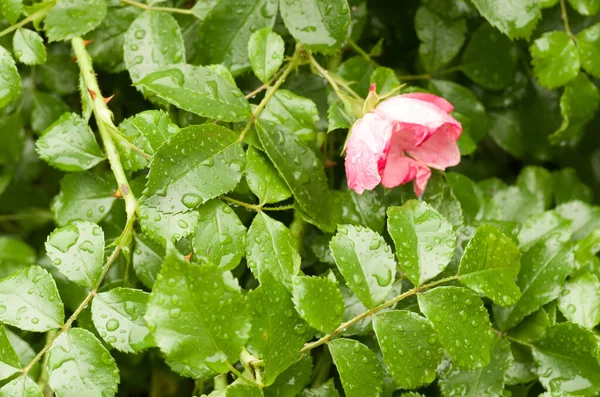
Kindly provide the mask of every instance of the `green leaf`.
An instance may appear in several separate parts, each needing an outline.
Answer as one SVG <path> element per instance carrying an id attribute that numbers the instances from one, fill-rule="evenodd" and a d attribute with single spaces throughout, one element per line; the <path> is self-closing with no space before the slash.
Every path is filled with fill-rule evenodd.
<path id="1" fill-rule="evenodd" d="M 116 185 L 111 176 L 107 174 L 77 173 L 79 174 L 68 174 L 64 176 L 60 183 L 61 189 L 54 202 L 52 208 L 56 222 L 59 226 L 63 226 L 74 220 L 81 220 L 98 223 L 106 216 L 116 198 L 112 196 L 117 189 Z"/>
<path id="2" fill-rule="evenodd" d="M 316 123 L 319 119 L 319 112 L 315 103 L 310 99 L 297 95 L 290 91 L 279 88 L 268 102 L 260 116 L 261 121 L 267 120 L 268 121 L 285 125 L 287 130 L 300 137 L 305 141 L 310 141 L 314 140 L 316 129 L 317 131 Z"/>
<path id="3" fill-rule="evenodd" d="M 558 214 L 564 218 L 570 220 L 572 223 L 572 239 L 576 241 L 584 239 L 593 231 L 600 228 L 600 207 L 592 206 L 580 201 L 573 201 L 557 206 L 555 210 Z"/>
<path id="4" fill-rule="evenodd" d="M 246 380 L 238 378 L 231 384 L 227 388 L 225 393 L 225 397 L 263 397 L 264 395 L 261 389 L 257 385 L 253 384 Z"/>
<path id="5" fill-rule="evenodd" d="M 86 35 L 86 39 L 93 41 L 86 46 L 95 66 L 110 73 L 118 73 L 126 69 L 124 61 L 124 45 L 126 32 L 138 15 L 144 11 L 136 7 L 122 7 L 120 3 L 109 2 L 106 16 L 98 27 L 94 30 Z"/>
<path id="6" fill-rule="evenodd" d="M 269 217 L 263 212 L 259 212 L 254 219 L 248 231 L 246 253 L 248 266 L 254 275 L 262 284 L 269 275 L 291 287 L 292 278 L 299 273 L 301 259 L 297 251 L 295 241 L 289 229 L 282 223 Z"/>
<path id="7" fill-rule="evenodd" d="M 85 287 L 94 287 L 99 281 L 100 276 L 102 272 L 104 252 L 104 235 L 102 230 L 97 224 L 81 221 L 71 223 L 67 226 L 54 230 L 49 236 L 45 245 L 47 253 L 53 263 L 59 270 L 63 274 L 70 280 L 75 283 Z"/>
<path id="8" fill-rule="evenodd" d="M 191 211 L 175 214 L 164 213 L 155 209 L 142 204 L 140 207 L 140 225 L 143 232 L 147 236 L 162 247 L 166 246 L 168 242 L 174 243 L 180 239 L 194 234 L 194 232 L 199 221 L 199 213 L 196 211 Z"/>
<path id="9" fill-rule="evenodd" d="M 578 75 L 580 67 L 579 57 L 577 47 L 574 40 L 569 37 L 565 32 L 557 31 L 544 33 L 540 38 L 536 39 L 530 48 L 535 75 L 541 85 L 547 88 L 552 89 L 559 87 L 567 83 L 573 79 Z"/>
<path id="10" fill-rule="evenodd" d="M 300 315 L 311 327 L 315 328 L 324 333 L 331 333 L 341 322 L 344 309 L 344 299 L 337 285 L 337 283 L 327 278 L 304 276 L 298 276 L 293 279 L 293 299 L 296 309 Z"/>
<path id="11" fill-rule="evenodd" d="M 47 58 L 46 51 L 42 37 L 37 33 L 31 30 L 21 28 L 16 31 L 13 37 L 13 48 L 18 61 L 27 65 L 41 64 L 45 63 Z"/>
<path id="12" fill-rule="evenodd" d="M 451 260 L 456 246 L 456 236 L 447 220 L 428 204 L 422 201 L 410 200 L 400 207 L 389 207 L 387 211 L 388 217 L 388 230 L 396 247 L 396 254 L 401 268 L 411 282 L 417 286 L 441 273 Z"/>
<path id="13" fill-rule="evenodd" d="M 463 54 L 461 64 L 461 70 L 472 80 L 485 88 L 493 90 L 499 90 L 505 88 L 508 84 L 512 82 L 517 65 L 518 55 L 516 47 L 511 40 L 489 24 L 482 24 L 474 33 Z"/>
<path id="14" fill-rule="evenodd" d="M 245 154 L 237 135 L 229 129 L 217 125 L 207 124 L 184 128 L 178 133 L 169 139 L 155 154 L 151 165 L 143 200 L 144 204 L 165 213 L 176 213 L 188 211 L 209 200 L 234 189 L 241 178 L 245 162 Z"/>
<path id="15" fill-rule="evenodd" d="M 579 200 L 585 202 L 592 202 L 593 194 L 591 190 L 588 186 L 581 182 L 576 172 L 573 168 L 567 168 L 552 172 L 552 179 L 554 198 L 557 205 L 559 205 L 570 201 Z"/>
<path id="16" fill-rule="evenodd" d="M 541 339 L 534 344 L 533 355 L 535 360 L 540 383 L 553 395 L 590 396 L 600 394 L 600 365 L 597 357 L 598 343 L 593 332 L 577 325 L 568 322 L 555 325 L 548 329 Z"/>
<path id="17" fill-rule="evenodd" d="M 107 12 L 106 0 L 59 0 L 50 10 L 44 21 L 44 28 L 50 42 L 68 40 L 80 36 L 95 29 L 102 21 L 105 17 Z"/>
<path id="18" fill-rule="evenodd" d="M 297 397 L 301 390 L 311 381 L 312 369 L 312 359 L 310 355 L 303 357 L 279 376 L 277 378 L 271 387 L 264 389 L 265 397 Z"/>
<path id="19" fill-rule="evenodd" d="M 465 250 L 459 267 L 460 281 L 475 291 L 488 297 L 495 303 L 502 306 L 510 306 L 520 299 L 521 293 L 515 282 L 520 266 L 520 251 L 510 238 L 491 225 L 483 225 L 478 228 Z"/>
<path id="20" fill-rule="evenodd" d="M 443 396 L 463 396 L 467 397 L 486 396 L 502 396 L 504 387 L 504 375 L 513 360 L 512 357 L 509 342 L 497 336 L 496 335 L 493 342 L 489 365 L 474 370 L 466 371 L 458 368 L 454 368 L 452 363 L 448 363 L 441 374 L 439 384 Z"/>
<path id="21" fill-rule="evenodd" d="M 0 397 L 41 397 L 43 396 L 37 384 L 30 377 L 26 376 L 20 376 L 5 384 L 0 390 Z"/>
<path id="22" fill-rule="evenodd" d="M 341 48 L 347 35 L 350 24 L 350 12 L 348 4 L 346 0 L 311 0 L 300 2 L 293 0 L 280 0 L 280 11 L 284 22 L 291 34 L 296 40 L 312 50 L 326 54 L 330 54 Z"/>
<path id="23" fill-rule="evenodd" d="M 119 130 L 125 139 L 148 155 L 153 156 L 158 149 L 166 140 L 179 131 L 179 127 L 171 121 L 167 113 L 159 110 L 150 110 L 139 113 L 132 117 L 124 120 L 119 125 Z M 116 140 L 116 143 L 121 154 L 121 160 L 125 169 L 134 171 L 148 167 L 149 161 L 129 146 Z"/>
<path id="24" fill-rule="evenodd" d="M 0 109 L 5 107 L 19 97 L 21 92 L 21 78 L 14 61 L 11 55 L 4 47 L 0 46 Z"/>
<path id="25" fill-rule="evenodd" d="M 17 354 L 11 345 L 3 324 L 0 324 L 0 380 L 8 378 L 20 372 L 20 365 L 19 358 Z"/>
<path id="26" fill-rule="evenodd" d="M 39 70 L 42 78 L 41 81 L 48 90 L 59 95 L 66 95 L 74 93 L 78 90 L 78 82 L 80 77 L 80 73 L 76 63 L 72 61 L 72 53 L 69 45 L 59 44 L 49 44 L 47 47 L 47 60 L 45 64 L 39 66 Z"/>
<path id="27" fill-rule="evenodd" d="M 577 76 L 566 85 L 560 100 L 560 108 L 563 121 L 559 129 L 549 137 L 551 143 L 557 145 L 564 146 L 566 145 L 573 146 L 577 145 L 584 135 L 586 126 L 593 118 L 600 105 L 600 92 L 594 83 L 589 79 L 585 73 L 580 72 Z"/>
<path id="28" fill-rule="evenodd" d="M 31 121 L 31 129 L 38 134 L 40 134 L 59 118 L 60 116 L 69 111 L 69 107 L 59 98 L 50 94 L 36 90 L 32 96 Z"/>
<path id="29" fill-rule="evenodd" d="M 522 158 L 525 154 L 525 146 L 522 128 L 519 119 L 519 115 L 516 110 L 511 109 L 501 112 L 490 112 L 490 125 L 489 134 L 490 136 L 498 146 L 516 158 Z"/>
<path id="30" fill-rule="evenodd" d="M 417 314 L 407 311 L 392 310 L 378 313 L 373 317 L 373 325 L 386 365 L 396 384 L 404 389 L 414 389 L 430 384 L 436 377 L 436 369 L 443 357 L 443 351 L 439 342 L 437 333 L 429 321 Z"/>
<path id="31" fill-rule="evenodd" d="M 364 226 L 378 233 L 382 234 L 385 227 L 385 206 L 377 192 L 373 191 L 365 191 L 360 195 L 351 190 L 345 190 L 340 193 L 340 197 L 342 208 L 342 213 L 341 222 L 358 226 Z"/>
<path id="32" fill-rule="evenodd" d="M 155 345 L 144 319 L 147 307 L 149 294 L 138 289 L 122 288 L 115 288 L 109 291 L 97 294 L 92 301 L 92 317 L 94 325 L 104 340 L 113 347 L 120 351 L 128 353 L 136 353 Z"/>
<path id="33" fill-rule="evenodd" d="M 219 268 L 223 270 L 230 270 L 236 267 L 240 262 L 244 255 L 246 244 L 246 229 L 238 217 L 230 206 L 220 200 L 212 200 L 198 208 L 199 220 L 192 243 L 196 257 L 214 264 Z"/>
<path id="34" fill-rule="evenodd" d="M 1 236 L 0 239 L 0 278 L 8 275 L 27 266 L 34 264 L 36 260 L 36 253 L 29 245 L 17 239 L 5 236 Z"/>
<path id="35" fill-rule="evenodd" d="M 567 281 L 564 286 L 558 301 L 558 307 L 565 317 L 570 321 L 586 328 L 591 329 L 600 323 L 600 282 L 597 276 L 587 271 L 572 278 Z"/>
<path id="36" fill-rule="evenodd" d="M 454 107 L 455 111 L 465 116 L 471 121 L 469 133 L 475 142 L 479 142 L 488 132 L 489 120 L 484 107 L 471 90 L 459 84 L 450 81 L 434 79 L 430 81 L 430 87 L 431 91 L 447 99 Z"/>
<path id="37" fill-rule="evenodd" d="M 517 285 L 522 293 L 520 300 L 512 307 L 506 308 L 494 307 L 495 320 L 502 331 L 511 328 L 520 322 L 524 318 L 538 309 L 543 305 L 559 297 L 564 279 L 574 268 L 574 257 L 570 244 L 566 243 L 559 235 L 551 235 L 539 242 L 522 255 L 521 262 L 521 268 L 517 280 Z"/>
<path id="38" fill-rule="evenodd" d="M 591 16 L 595 15 L 600 9 L 600 0 L 569 0 L 570 5 L 579 13 L 584 15 Z"/>
<path id="39" fill-rule="evenodd" d="M 464 288 L 454 287 L 438 287 L 418 295 L 419 306 L 421 310 L 433 324 L 439 335 L 441 343 L 452 360 L 459 368 L 472 369 L 488 365 L 490 361 L 490 350 L 494 340 L 488 315 L 479 296 Z"/>
<path id="40" fill-rule="evenodd" d="M 249 336 L 251 318 L 248 313 L 246 300 L 241 292 L 236 279 L 228 272 L 224 272 L 210 264 L 197 265 L 189 263 L 175 251 L 169 251 L 166 257 L 151 294 L 145 318 L 157 344 L 172 369 L 181 375 L 195 378 L 212 376 L 217 373 L 229 373 L 228 362 L 235 362 Z"/>
<path id="41" fill-rule="evenodd" d="M 263 277 L 262 285 L 248 294 L 253 321 L 251 335 L 248 345 L 248 349 L 264 361 L 263 382 L 266 386 L 271 385 L 276 379 L 280 380 L 280 374 L 297 362 L 304 343 L 308 327 L 296 312 L 287 288 L 277 277 L 268 274 Z"/>
<path id="42" fill-rule="evenodd" d="M 431 10 L 433 10 L 437 13 L 447 18 L 455 19 L 460 17 L 467 16 L 474 11 L 473 6 L 470 1 L 466 0 L 423 0 L 422 3 L 427 6 Z"/>
<path id="43" fill-rule="evenodd" d="M 173 16 L 165 12 L 146 11 L 138 16 L 131 24 L 124 35 L 123 52 L 124 63 L 129 72 L 132 82 L 137 83 L 150 73 L 169 65 L 185 62 L 185 48 L 179 25 Z"/>
<path id="44" fill-rule="evenodd" d="M 41 158 L 54 167 L 66 171 L 83 171 L 91 168 L 100 162 L 104 160 L 104 156 L 97 142 L 93 133 L 85 121 L 78 115 L 74 113 L 65 113 L 44 131 L 43 135 L 36 141 L 36 149 Z"/>
<path id="45" fill-rule="evenodd" d="M 280 67 L 283 61 L 285 47 L 283 39 L 278 34 L 273 32 L 268 25 L 252 34 L 248 43 L 248 55 L 254 74 L 265 84 L 277 71 Z"/>
<path id="46" fill-rule="evenodd" d="M 328 343 L 329 350 L 332 356 L 340 377 L 343 388 L 347 397 L 375 397 L 380 396 L 382 391 L 383 373 L 380 363 L 374 353 L 366 346 L 355 340 L 341 338 L 332 341 Z"/>
<path id="47" fill-rule="evenodd" d="M 245 121 L 250 115 L 250 107 L 242 93 L 237 87 L 230 73 L 223 67 L 219 65 L 206 66 L 194 66 L 186 64 L 177 64 L 162 68 L 147 75 L 138 82 L 138 86 L 166 101 L 182 109 L 204 117 L 225 121 Z"/>
<path id="48" fill-rule="evenodd" d="M 200 20 L 204 20 L 209 14 L 214 7 L 218 4 L 219 0 L 205 0 L 207 1 L 198 2 L 193 6 L 191 10 L 193 15 Z"/>
<path id="49" fill-rule="evenodd" d="M 420 7 L 417 11 L 415 17 L 415 27 L 416 33 L 421 43 L 419 47 L 419 54 L 426 70 L 431 72 L 438 70 L 452 61 L 460 50 L 465 40 L 466 27 L 466 23 L 464 19 L 446 19 L 431 11 L 426 7 Z"/>
<path id="50" fill-rule="evenodd" d="M 367 308 L 373 308 L 385 300 L 392 288 L 396 272 L 396 262 L 389 246 L 380 235 L 369 229 L 358 226 L 346 225 L 339 225 L 337 234 L 331 239 L 330 244 L 331 251 L 337 265 L 347 284 Z"/>
<path id="51" fill-rule="evenodd" d="M 115 361 L 99 340 L 90 332 L 81 328 L 72 328 L 64 332 L 62 332 L 54 342 L 48 351 L 47 365 L 49 374 L 49 384 L 52 390 L 58 395 L 64 396 L 71 395 L 93 395 L 114 396 L 117 390 L 119 382 L 119 371 Z"/>
<path id="52" fill-rule="evenodd" d="M 245 177 L 250 189 L 259 199 L 261 204 L 280 202 L 290 197 L 291 193 L 286 183 L 278 173 L 274 166 L 264 154 L 250 145 L 247 150 L 247 161 L 245 171 Z"/>
<path id="53" fill-rule="evenodd" d="M 346 322 L 363 313 L 369 310 L 367 307 L 363 305 L 359 298 L 346 286 L 343 285 L 339 286 L 345 301 L 345 308 L 342 321 Z M 342 334 L 343 336 L 364 335 L 372 331 L 371 322 L 371 317 L 366 317 L 346 329 Z"/>
<path id="54" fill-rule="evenodd" d="M 333 231 L 335 222 L 332 216 L 331 201 L 330 195 L 323 165 L 309 147 L 296 135 L 288 129 L 286 125 L 262 120 L 257 125 L 258 136 L 268 157 L 269 157 L 292 192 L 297 205 L 305 216 L 306 220 L 326 232 Z"/>
<path id="55" fill-rule="evenodd" d="M 250 65 L 248 47 L 250 39 L 253 33 L 264 27 L 273 27 L 277 13 L 277 0 L 221 0 L 212 7 L 203 20 L 199 30 L 199 45 L 202 50 L 200 54 L 203 64 L 224 64 L 235 76 L 248 69 Z M 268 52 L 270 58 L 272 53 Z"/>
<path id="56" fill-rule="evenodd" d="M 395 72 L 391 69 L 386 67 L 377 67 L 373 72 L 371 76 L 371 83 L 376 85 L 376 93 L 381 96 L 393 92 L 400 86 L 400 84 L 397 77 Z"/>
<path id="57" fill-rule="evenodd" d="M 531 217 L 521 225 L 517 237 L 519 248 L 524 252 L 552 233 L 558 233 L 564 241 L 569 239 L 571 235 L 571 222 L 568 220 L 560 216 L 557 212 L 552 210 L 553 211 L 546 211 L 540 214 Z"/>
<path id="58" fill-rule="evenodd" d="M 23 6 L 23 0 L 3 0 L 0 4 L 0 11 L 3 17 L 11 24 L 15 24 L 19 18 L 22 12 Z"/>
<path id="59" fill-rule="evenodd" d="M 446 182 L 441 174 L 442 173 L 436 173 L 431 176 L 428 182 L 427 188 L 422 197 L 422 199 L 428 203 L 444 217 L 455 229 L 461 227 L 464 223 L 464 218 L 460 202 L 456 197 L 454 191 Z"/>
<path id="60" fill-rule="evenodd" d="M 134 237 L 134 248 L 132 252 L 132 262 L 136 275 L 147 288 L 152 289 L 163 262 L 165 253 L 164 248 L 154 242 L 149 238 L 143 234 L 136 234 Z"/>
<path id="61" fill-rule="evenodd" d="M 0 320 L 6 324 L 11 325 L 23 330 L 38 332 L 45 332 L 62 326 L 64 317 L 64 309 L 53 278 L 46 270 L 38 266 L 31 266 L 22 269 L 0 280 Z"/>
<path id="62" fill-rule="evenodd" d="M 596 23 L 595 25 L 583 30 L 577 34 L 576 39 L 581 65 L 585 71 L 589 73 L 595 77 L 600 78 L 600 23 Z"/>
<path id="63" fill-rule="evenodd" d="M 519 38 L 529 39 L 529 38 L 541 16 L 541 11 L 537 0 L 524 0 L 512 1 L 509 3 L 499 2 L 495 0 L 473 0 L 474 4 L 482 16 L 485 18 L 494 26 L 512 39 Z"/>

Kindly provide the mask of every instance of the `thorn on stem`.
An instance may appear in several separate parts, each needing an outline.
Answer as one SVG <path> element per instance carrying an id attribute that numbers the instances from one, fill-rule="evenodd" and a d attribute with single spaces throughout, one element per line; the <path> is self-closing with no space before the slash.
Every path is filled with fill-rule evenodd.
<path id="1" fill-rule="evenodd" d="M 107 104 L 112 100 L 115 95 L 116 94 L 111 95 L 110 97 L 104 98 L 103 99 L 104 103 Z"/>
<path id="2" fill-rule="evenodd" d="M 113 193 L 112 197 L 118 198 L 122 198 L 122 195 L 119 189 L 118 189 L 114 192 L 116 193 Z"/>
<path id="3" fill-rule="evenodd" d="M 190 252 L 189 254 L 185 256 L 185 259 L 189 262 L 191 262 L 191 257 L 192 259 L 193 252 Z"/>
<path id="4" fill-rule="evenodd" d="M 95 40 L 83 40 L 84 47 L 85 46 L 87 46 L 93 42 Z"/>
<path id="5" fill-rule="evenodd" d="M 95 101 L 96 96 L 96 92 L 88 88 L 88 91 L 93 101 L 94 99 Z"/>

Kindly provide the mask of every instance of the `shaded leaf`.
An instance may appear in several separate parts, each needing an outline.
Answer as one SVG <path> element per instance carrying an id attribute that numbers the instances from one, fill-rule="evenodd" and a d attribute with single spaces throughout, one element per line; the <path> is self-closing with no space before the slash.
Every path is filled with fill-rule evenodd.
<path id="1" fill-rule="evenodd" d="M 541 11 L 537 0 L 524 0 L 512 1 L 509 3 L 504 3 L 493 0 L 473 0 L 474 4 L 482 16 L 487 19 L 490 23 L 512 39 L 519 38 L 529 39 L 530 36 L 541 16 Z"/>
<path id="2" fill-rule="evenodd" d="M 107 6 L 105 0 L 58 0 L 56 4 L 52 7 L 44 20 L 44 28 L 50 42 L 68 40 L 82 35 L 92 30 L 98 26 L 106 16 Z"/>
<path id="3" fill-rule="evenodd" d="M 19 372 L 20 372 L 20 363 L 17 354 L 11 345 L 3 324 L 0 324 L 0 380 L 2 380 L 11 377 Z"/>
<path id="4" fill-rule="evenodd" d="M 69 107 L 59 98 L 50 94 L 36 90 L 32 96 L 31 123 L 31 127 L 36 134 L 40 134 L 47 128 L 57 120 L 60 116 L 69 111 Z"/>
<path id="5" fill-rule="evenodd" d="M 21 78 L 14 61 L 10 53 L 5 48 L 0 46 L 0 108 L 4 108 L 10 103 L 19 97 L 21 90 Z"/>
<path id="6" fill-rule="evenodd" d="M 559 87 L 567 83 L 576 77 L 579 72 L 580 66 L 579 56 L 575 42 L 565 32 L 557 31 L 547 33 L 543 34 L 540 38 L 536 39 L 530 49 L 535 76 L 537 77 L 541 85 L 547 88 L 552 89 Z"/>
<path id="7" fill-rule="evenodd" d="M 37 33 L 31 30 L 21 28 L 16 31 L 13 37 L 13 50 L 18 61 L 28 65 L 41 64 L 45 63 L 47 58 L 46 51 L 42 37 Z"/>
<path id="8" fill-rule="evenodd" d="M 292 195 L 286 183 L 281 177 L 271 162 L 263 153 L 251 146 L 247 148 L 247 161 L 245 169 L 245 174 L 246 180 L 250 189 L 259 199 L 261 204 L 274 203 L 285 200 Z"/>
<path id="9" fill-rule="evenodd" d="M 142 234 L 136 234 L 134 237 L 134 248 L 132 252 L 132 264 L 135 271 L 136 275 L 147 288 L 152 289 L 154 283 L 162 265 L 164 258 L 165 252 L 164 248 L 150 240 L 148 237 Z"/>

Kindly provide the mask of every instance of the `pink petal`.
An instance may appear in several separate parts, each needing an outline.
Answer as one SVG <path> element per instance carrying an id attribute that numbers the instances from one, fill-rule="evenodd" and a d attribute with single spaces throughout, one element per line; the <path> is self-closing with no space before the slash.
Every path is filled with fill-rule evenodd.
<path id="1" fill-rule="evenodd" d="M 448 124 L 441 127 L 427 140 L 420 146 L 409 149 L 407 149 L 407 153 L 414 158 L 430 167 L 443 170 L 449 167 L 457 165 L 460 161 L 461 157 L 456 141 L 462 130 L 452 125 Z"/>
<path id="2" fill-rule="evenodd" d="M 400 95 L 388 99 L 379 104 L 374 111 L 379 116 L 388 120 L 393 121 L 397 124 L 396 130 L 415 130 L 412 137 L 413 145 L 418 146 L 428 139 L 437 129 L 446 124 L 452 125 L 461 129 L 460 123 L 447 113 L 448 106 L 444 105 L 445 109 L 431 102 L 404 95 Z"/>
<path id="3" fill-rule="evenodd" d="M 385 166 L 389 150 L 393 127 L 392 123 L 372 113 L 367 113 L 363 117 L 356 121 L 352 128 L 347 144 L 345 164 L 348 186 L 359 194 L 366 190 L 372 190 L 381 182 L 380 172 Z"/>
<path id="4" fill-rule="evenodd" d="M 443 98 L 436 95 L 425 93 L 417 92 L 413 92 L 415 93 L 410 93 L 402 95 L 401 97 L 418 99 L 423 101 L 432 103 L 443 110 L 448 114 L 452 112 L 454 108 L 452 104 Z"/>
<path id="5" fill-rule="evenodd" d="M 388 188 L 392 188 L 409 182 L 414 180 L 414 191 L 417 196 L 421 196 L 426 187 L 429 178 L 431 174 L 430 169 L 424 165 L 404 155 L 401 151 L 392 149 L 389 154 L 387 163 L 382 175 L 382 185 Z"/>

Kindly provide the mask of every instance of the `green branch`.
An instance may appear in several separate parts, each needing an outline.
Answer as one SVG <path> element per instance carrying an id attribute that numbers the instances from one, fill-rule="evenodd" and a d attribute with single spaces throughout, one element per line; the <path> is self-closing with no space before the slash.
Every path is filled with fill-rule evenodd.
<path id="1" fill-rule="evenodd" d="M 42 8 L 38 10 L 24 19 L 9 27 L 0 32 L 0 37 L 4 36 L 24 26 L 29 23 L 34 21 L 39 18 L 43 18 L 50 10 L 55 4 L 55 1 L 50 2 Z"/>
<path id="2" fill-rule="evenodd" d="M 285 205 L 274 207 L 265 207 L 259 204 L 252 204 L 248 203 L 226 196 L 220 196 L 220 200 L 221 199 L 234 205 L 240 206 L 252 211 L 258 212 L 261 211 L 280 211 L 289 210 L 294 208 L 294 204 Z"/>
<path id="3" fill-rule="evenodd" d="M 420 293 L 440 284 L 459 279 L 461 275 L 455 275 L 432 282 L 409 290 L 396 297 L 362 313 L 343 323 L 339 326 L 330 334 L 324 336 L 316 341 L 305 344 L 301 352 L 302 355 L 319 346 L 327 343 L 333 339 L 337 335 L 356 323 L 366 318 L 371 316 L 380 311 L 393 305 L 410 296 Z"/>

